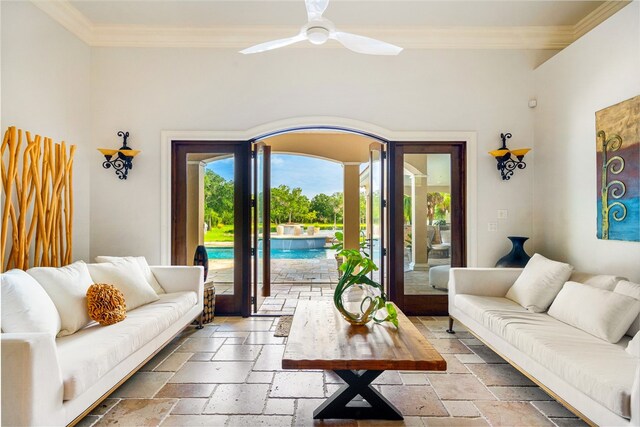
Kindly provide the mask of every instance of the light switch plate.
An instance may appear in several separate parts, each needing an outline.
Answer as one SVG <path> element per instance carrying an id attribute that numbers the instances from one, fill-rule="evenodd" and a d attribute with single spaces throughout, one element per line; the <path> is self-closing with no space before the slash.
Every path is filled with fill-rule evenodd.
<path id="1" fill-rule="evenodd" d="M 497 218 L 500 219 L 507 219 L 508 217 L 508 210 L 504 209 L 498 209 L 497 212 Z"/>
<path id="2" fill-rule="evenodd" d="M 488 231 L 491 232 L 496 232 L 497 230 L 497 223 L 495 222 L 489 222 L 488 225 Z"/>

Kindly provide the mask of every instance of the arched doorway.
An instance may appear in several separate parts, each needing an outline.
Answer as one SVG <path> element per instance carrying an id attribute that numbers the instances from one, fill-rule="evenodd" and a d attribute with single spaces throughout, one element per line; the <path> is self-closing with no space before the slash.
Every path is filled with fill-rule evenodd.
<path id="1" fill-rule="evenodd" d="M 384 251 L 383 200 L 383 156 L 386 146 L 377 140 L 359 134 L 323 129 L 295 131 L 266 137 L 254 142 L 255 175 L 253 198 L 256 202 L 254 209 L 254 248 L 258 248 L 254 255 L 253 308 L 255 313 L 268 315 L 279 314 L 292 314 L 297 299 L 330 297 L 339 277 L 334 247 L 337 242 L 347 249 L 364 248 L 379 268 L 371 277 L 378 282 L 385 284 L 386 255 Z M 271 176 L 263 176 L 261 165 L 270 162 Z M 265 209 L 265 195 L 271 192 L 270 209 Z M 282 165 L 286 158 L 288 165 Z"/>
<path id="2" fill-rule="evenodd" d="M 174 185 L 171 198 L 172 202 L 172 262 L 191 264 L 187 256 L 177 256 L 176 246 L 184 243 L 175 232 L 184 216 L 178 213 L 180 201 L 176 194 L 180 192 L 179 179 L 184 172 L 178 163 L 186 159 L 186 153 L 195 151 L 210 152 L 214 146 L 217 151 L 222 148 L 235 151 L 236 170 L 240 173 L 236 178 L 237 193 L 239 197 L 237 211 L 242 218 L 235 216 L 238 224 L 234 227 L 241 233 L 234 248 L 237 277 L 233 285 L 237 291 L 232 297 L 236 301 L 224 312 L 245 315 L 250 314 L 251 274 L 251 233 L 246 231 L 251 229 L 251 180 L 248 171 L 252 170 L 251 157 L 251 147 L 257 143 L 277 136 L 312 131 L 323 133 L 333 132 L 348 135 L 359 135 L 375 142 L 389 151 L 389 163 L 380 169 L 385 175 L 384 182 L 379 183 L 385 186 L 389 194 L 380 198 L 381 209 L 379 216 L 389 220 L 381 231 L 390 237 L 390 245 L 380 248 L 381 256 L 387 258 L 380 263 L 386 266 L 387 273 L 383 279 L 387 281 L 391 297 L 403 307 L 405 298 L 404 289 L 397 287 L 402 280 L 398 275 L 403 269 L 402 265 L 399 270 L 397 259 L 404 260 L 404 246 L 399 246 L 398 241 L 403 242 L 404 225 L 398 218 L 402 218 L 402 208 L 394 198 L 398 193 L 394 189 L 398 180 L 398 170 L 404 171 L 404 167 L 398 168 L 396 156 L 400 153 L 404 154 L 411 145 L 436 147 L 432 141 L 418 141 L 418 135 L 414 135 L 415 141 L 397 142 L 363 131 L 341 126 L 300 126 L 261 133 L 260 136 L 241 140 L 215 140 L 216 133 L 198 134 L 198 138 L 188 138 L 180 139 L 170 132 L 163 135 L 164 142 L 171 148 L 172 178 Z M 463 249 L 458 265 L 464 265 L 468 262 L 464 244 L 460 244 Z M 469 205 L 466 194 L 464 202 L 460 205 L 465 211 Z M 473 135 L 465 135 L 463 144 L 473 139 Z M 446 306 L 446 294 L 442 303 L 430 306 L 437 307 Z M 467 239 L 466 235 L 462 229 L 458 238 Z M 420 299 L 413 295 L 406 300 L 416 301 Z M 459 182 L 467 182 L 466 176 L 461 176 Z M 439 146 L 446 146 L 449 142 L 441 141 Z M 414 308 L 420 309 L 420 304 L 413 304 Z M 179 152 L 184 156 L 181 160 Z M 395 149 L 402 147 L 403 151 Z M 463 214 L 462 221 L 466 218 Z"/>

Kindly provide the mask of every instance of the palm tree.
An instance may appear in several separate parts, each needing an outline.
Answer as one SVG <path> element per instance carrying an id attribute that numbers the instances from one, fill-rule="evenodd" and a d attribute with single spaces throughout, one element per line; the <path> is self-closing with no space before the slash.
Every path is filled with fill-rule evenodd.
<path id="1" fill-rule="evenodd" d="M 433 224 L 433 220 L 436 212 L 436 208 L 444 202 L 445 198 L 443 193 L 437 192 L 432 193 L 427 193 L 427 212 L 428 224 L 431 225 Z"/>
<path id="2" fill-rule="evenodd" d="M 403 202 L 403 210 L 404 220 L 405 224 L 411 224 L 412 220 L 412 200 L 410 196 L 404 195 Z"/>

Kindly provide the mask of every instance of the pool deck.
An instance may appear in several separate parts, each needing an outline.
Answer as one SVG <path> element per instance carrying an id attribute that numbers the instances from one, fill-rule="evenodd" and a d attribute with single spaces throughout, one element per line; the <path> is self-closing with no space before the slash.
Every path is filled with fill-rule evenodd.
<path id="1" fill-rule="evenodd" d="M 335 259 L 271 259 L 271 278 L 272 284 L 294 283 L 307 284 L 315 283 L 332 284 L 336 284 L 338 280 L 337 264 Z M 230 293 L 230 286 L 233 281 L 233 260 L 229 259 L 216 260 L 209 260 L 209 277 L 213 280 L 216 285 L 216 289 L 220 288 L 226 291 L 216 293 Z"/>
<path id="2" fill-rule="evenodd" d="M 282 315 L 293 314 L 298 300 L 305 299 L 331 299 L 338 280 L 337 264 L 335 259 L 272 259 L 271 264 L 271 297 L 266 297 L 257 314 L 266 315 Z M 232 294 L 233 266 L 233 260 L 216 260 L 209 261 L 209 277 L 215 284 L 217 294 Z M 447 293 L 433 288 L 429 285 L 428 271 L 411 271 L 405 264 L 405 294 L 419 294 L 442 295 Z M 430 266 L 449 264 L 450 259 L 446 258 L 432 258 L 429 262 Z"/>

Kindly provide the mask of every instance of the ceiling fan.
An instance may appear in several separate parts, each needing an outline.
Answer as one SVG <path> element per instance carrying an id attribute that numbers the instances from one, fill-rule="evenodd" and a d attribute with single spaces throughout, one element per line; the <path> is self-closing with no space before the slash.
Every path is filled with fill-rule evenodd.
<path id="1" fill-rule="evenodd" d="M 302 41 L 307 40 L 316 45 L 324 44 L 329 39 L 335 39 L 345 47 L 355 52 L 364 54 L 377 55 L 398 55 L 403 49 L 395 45 L 371 38 L 345 32 L 337 31 L 333 23 L 322 16 L 328 5 L 329 0 L 305 0 L 308 17 L 308 22 L 303 26 L 298 34 L 292 37 L 270 41 L 253 46 L 240 51 L 240 53 L 247 54 L 259 53 L 287 46 Z"/>

